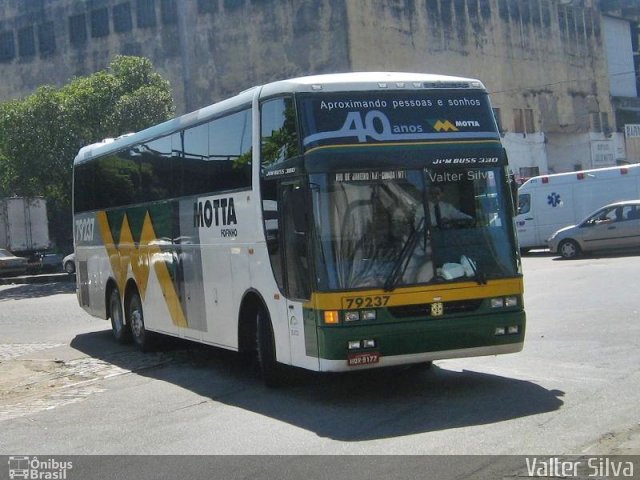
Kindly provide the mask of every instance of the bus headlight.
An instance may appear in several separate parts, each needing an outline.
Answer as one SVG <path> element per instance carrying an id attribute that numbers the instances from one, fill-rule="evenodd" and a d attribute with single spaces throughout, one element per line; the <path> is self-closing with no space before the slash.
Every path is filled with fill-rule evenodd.
<path id="1" fill-rule="evenodd" d="M 516 296 L 508 296 L 510 297 L 505 297 L 504 302 L 504 306 L 507 307 L 514 307 L 518 305 L 518 300 Z"/>
<path id="2" fill-rule="evenodd" d="M 347 311 L 345 312 L 344 313 L 344 318 L 345 322 L 349 322 L 356 321 L 360 320 L 360 312 L 358 311 Z"/>
<path id="3" fill-rule="evenodd" d="M 375 310 L 363 310 L 361 313 L 361 319 L 364 320 L 375 320 L 377 315 Z"/>
<path id="4" fill-rule="evenodd" d="M 518 296 L 510 296 L 506 297 L 499 297 L 490 299 L 490 304 L 491 308 L 514 307 L 518 305 Z"/>

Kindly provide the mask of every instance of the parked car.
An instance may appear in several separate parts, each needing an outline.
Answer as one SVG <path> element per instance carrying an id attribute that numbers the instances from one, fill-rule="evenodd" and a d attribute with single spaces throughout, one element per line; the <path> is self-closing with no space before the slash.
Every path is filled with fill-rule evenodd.
<path id="1" fill-rule="evenodd" d="M 40 255 L 40 263 L 42 272 L 59 272 L 61 269 L 63 255 L 55 253 L 46 253 Z"/>
<path id="2" fill-rule="evenodd" d="M 64 257 L 62 261 L 62 265 L 63 269 L 66 273 L 71 274 L 75 273 L 76 269 L 75 262 L 75 252 Z"/>
<path id="3" fill-rule="evenodd" d="M 0 248 L 0 276 L 11 275 L 19 275 L 25 273 L 28 267 L 28 263 L 26 258 L 16 256 L 7 250 Z"/>
<path id="4" fill-rule="evenodd" d="M 621 249 L 640 248 L 640 199 L 609 204 L 597 210 L 576 225 L 565 227 L 555 232 L 547 241 L 551 252 L 560 254 L 565 259 L 575 258 L 583 253 Z"/>

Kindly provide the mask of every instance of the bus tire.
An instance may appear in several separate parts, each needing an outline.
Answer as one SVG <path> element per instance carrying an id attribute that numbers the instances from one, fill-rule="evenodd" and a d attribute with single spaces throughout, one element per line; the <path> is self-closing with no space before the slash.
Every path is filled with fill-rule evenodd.
<path id="1" fill-rule="evenodd" d="M 257 350 L 257 354 L 263 381 L 266 386 L 270 388 L 276 388 L 282 386 L 284 382 L 282 370 L 282 366 L 278 364 L 276 359 L 275 344 L 272 326 L 268 316 L 262 308 L 256 313 Z"/>
<path id="2" fill-rule="evenodd" d="M 130 343 L 131 339 L 131 333 L 130 324 L 124 322 L 124 315 L 122 305 L 118 288 L 113 288 L 110 293 L 109 298 L 109 311 L 112 330 L 112 333 L 116 341 L 122 344 Z"/>
<path id="3" fill-rule="evenodd" d="M 567 259 L 572 259 L 577 257 L 580 253 L 580 248 L 578 244 L 574 240 L 570 239 L 566 239 L 561 242 L 558 247 L 558 251 L 562 257 L 562 258 Z"/>
<path id="4" fill-rule="evenodd" d="M 137 291 L 134 291 L 131 295 L 127 303 L 127 318 L 130 325 L 132 335 L 134 342 L 143 353 L 151 350 L 153 341 L 152 334 L 146 330 L 144 322 L 144 316 L 140 297 Z"/>

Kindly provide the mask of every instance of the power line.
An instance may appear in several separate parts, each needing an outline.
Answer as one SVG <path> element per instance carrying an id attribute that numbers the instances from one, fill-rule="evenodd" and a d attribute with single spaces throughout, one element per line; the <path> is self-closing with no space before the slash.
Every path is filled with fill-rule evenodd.
<path id="1" fill-rule="evenodd" d="M 522 91 L 536 89 L 541 89 L 553 87 L 569 83 L 576 83 L 589 80 L 590 79 L 572 79 L 568 80 L 564 80 L 556 82 L 541 84 L 530 86 L 524 86 L 510 89 L 491 91 L 488 93 L 491 95 L 502 93 L 509 93 Z M 599 79 L 632 74 L 637 78 L 640 77 L 640 73 L 634 70 L 629 71 L 621 72 L 612 74 L 605 76 L 595 77 Z"/>

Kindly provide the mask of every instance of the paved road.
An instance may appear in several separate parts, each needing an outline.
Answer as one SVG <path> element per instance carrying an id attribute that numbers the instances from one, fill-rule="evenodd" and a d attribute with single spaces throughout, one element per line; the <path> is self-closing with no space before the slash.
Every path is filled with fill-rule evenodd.
<path id="1" fill-rule="evenodd" d="M 640 388 L 640 303 L 637 276 L 640 256 L 612 256 L 566 262 L 541 254 L 524 258 L 528 327 L 525 351 L 514 355 L 441 361 L 430 371 L 412 368 L 344 375 L 304 375 L 288 388 L 274 391 L 263 387 L 253 368 L 231 353 L 179 342 L 169 342 L 162 350 L 145 355 L 112 342 L 106 322 L 88 316 L 77 306 L 72 283 L 0 286 L 0 450 L 0 454 L 13 455 L 17 452 L 57 454 L 287 454 L 294 455 L 339 454 L 375 455 L 386 454 L 521 454 L 534 455 L 640 453 L 640 412 L 637 407 Z"/>

